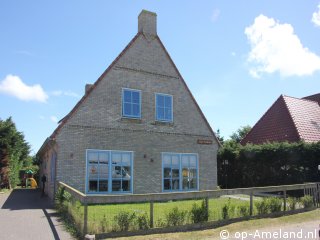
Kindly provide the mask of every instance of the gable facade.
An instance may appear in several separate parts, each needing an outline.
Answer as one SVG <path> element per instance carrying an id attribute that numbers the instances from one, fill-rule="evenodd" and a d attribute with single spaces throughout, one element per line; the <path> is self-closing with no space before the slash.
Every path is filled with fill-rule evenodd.
<path id="1" fill-rule="evenodd" d="M 75 107 L 61 122 L 50 138 L 50 147 L 44 147 L 40 150 L 38 155 L 43 157 L 49 149 L 54 149 L 57 155 L 55 174 L 56 181 L 61 181 L 87 194 L 155 193 L 170 191 L 187 191 L 210 190 L 215 189 L 217 185 L 217 175 L 216 158 L 219 144 L 211 128 L 159 38 L 156 31 L 156 14 L 143 10 L 139 16 L 138 33 L 119 56 L 93 85 L 89 87 L 84 96 Z"/>

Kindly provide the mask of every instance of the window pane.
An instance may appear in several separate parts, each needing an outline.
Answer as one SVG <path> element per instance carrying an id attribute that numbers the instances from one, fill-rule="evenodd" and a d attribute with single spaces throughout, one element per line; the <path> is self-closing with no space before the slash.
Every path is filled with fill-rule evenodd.
<path id="1" fill-rule="evenodd" d="M 189 160 L 190 158 L 190 167 L 192 167 L 196 168 L 197 166 L 196 161 L 197 163 L 197 159 L 195 155 L 190 155 Z"/>
<path id="2" fill-rule="evenodd" d="M 179 156 L 177 155 L 172 155 L 172 165 L 177 166 L 179 165 Z"/>
<path id="3" fill-rule="evenodd" d="M 165 120 L 169 121 L 173 120 L 172 119 L 171 107 L 169 110 L 169 108 L 165 108 L 165 113 L 163 114 L 165 114 L 164 118 Z"/>
<path id="4" fill-rule="evenodd" d="M 183 178 L 183 184 L 182 182 L 183 185 L 182 186 L 183 190 L 188 190 L 189 188 L 189 182 L 188 178 Z"/>
<path id="5" fill-rule="evenodd" d="M 139 104 L 140 102 L 140 93 L 138 92 L 132 91 L 132 103 L 134 103 Z"/>
<path id="6" fill-rule="evenodd" d="M 137 104 L 132 104 L 132 115 L 138 117 L 140 116 L 140 106 Z"/>
<path id="7" fill-rule="evenodd" d="M 171 190 L 171 180 L 169 179 L 164 179 L 164 190 Z"/>
<path id="8" fill-rule="evenodd" d="M 182 176 L 184 177 L 188 177 L 189 175 L 189 169 L 187 168 L 183 168 L 182 171 Z"/>
<path id="9" fill-rule="evenodd" d="M 131 154 L 129 153 L 123 153 L 122 156 L 122 165 L 125 166 L 130 166 L 130 164 Z"/>
<path id="10" fill-rule="evenodd" d="M 175 178 L 179 177 L 179 169 L 172 169 L 172 177 Z"/>
<path id="11" fill-rule="evenodd" d="M 115 165 L 113 164 L 117 164 L 121 163 L 121 153 L 112 153 L 112 164 Z"/>
<path id="12" fill-rule="evenodd" d="M 122 183 L 122 191 L 130 191 L 130 181 L 128 180 L 123 180 Z"/>
<path id="13" fill-rule="evenodd" d="M 121 166 L 113 166 L 112 169 L 112 178 L 122 178 L 122 170 Z"/>
<path id="14" fill-rule="evenodd" d="M 126 166 L 122 167 L 122 172 L 121 172 L 123 180 L 124 179 L 129 179 L 131 178 L 130 173 L 131 175 L 131 167 L 129 166 Z"/>
<path id="15" fill-rule="evenodd" d="M 184 166 L 187 167 L 189 166 L 189 159 L 187 155 L 182 155 L 181 160 L 181 164 L 184 168 Z"/>
<path id="16" fill-rule="evenodd" d="M 164 168 L 164 178 L 170 178 L 171 176 L 171 168 Z"/>
<path id="17" fill-rule="evenodd" d="M 167 155 L 163 155 L 163 164 L 166 165 L 171 165 L 171 157 L 170 156 L 166 154 Z"/>
<path id="18" fill-rule="evenodd" d="M 197 170 L 195 169 L 189 169 L 189 177 L 193 177 L 191 178 L 196 177 L 197 177 Z"/>
<path id="19" fill-rule="evenodd" d="M 99 192 L 107 192 L 108 190 L 108 180 L 100 180 L 99 183 Z"/>
<path id="20" fill-rule="evenodd" d="M 197 189 L 197 179 L 196 178 L 192 178 L 190 181 L 190 189 Z"/>
<path id="21" fill-rule="evenodd" d="M 127 90 L 124 90 L 124 102 L 130 103 L 131 101 L 131 91 Z"/>
<path id="22" fill-rule="evenodd" d="M 108 163 L 108 152 L 100 152 L 99 155 L 99 162 L 100 164 L 104 164 Z"/>
<path id="23" fill-rule="evenodd" d="M 164 107 L 164 96 L 158 95 L 157 96 L 157 107 Z"/>
<path id="24" fill-rule="evenodd" d="M 96 192 L 97 190 L 97 185 L 98 187 L 97 180 L 90 180 L 89 183 L 89 191 L 92 192 Z"/>
<path id="25" fill-rule="evenodd" d="M 173 179 L 172 182 L 172 189 L 175 190 L 179 190 L 179 179 Z"/>
<path id="26" fill-rule="evenodd" d="M 157 120 L 163 120 L 164 118 L 164 108 L 158 107 L 157 110 Z"/>
<path id="27" fill-rule="evenodd" d="M 94 164 L 94 163 L 98 163 L 98 153 L 96 152 L 89 152 L 88 155 L 88 159 L 89 163 Z"/>
<path id="28" fill-rule="evenodd" d="M 96 164 L 89 164 L 88 167 L 88 175 L 89 179 L 97 179 L 98 177 L 98 165 Z"/>
<path id="29" fill-rule="evenodd" d="M 124 115 L 127 116 L 128 116 L 132 115 L 131 104 L 129 103 L 125 103 L 124 105 L 124 109 L 123 112 L 124 110 Z"/>
<path id="30" fill-rule="evenodd" d="M 108 173 L 109 171 L 108 164 L 101 164 L 100 162 L 99 169 L 99 178 L 102 179 L 107 179 L 109 174 Z"/>
<path id="31" fill-rule="evenodd" d="M 113 180 L 112 183 L 112 191 L 121 191 L 121 180 Z"/>
<path id="32" fill-rule="evenodd" d="M 171 110 L 172 104 L 172 97 L 170 96 L 166 96 L 165 99 L 165 106 L 166 108 L 170 108 Z"/>

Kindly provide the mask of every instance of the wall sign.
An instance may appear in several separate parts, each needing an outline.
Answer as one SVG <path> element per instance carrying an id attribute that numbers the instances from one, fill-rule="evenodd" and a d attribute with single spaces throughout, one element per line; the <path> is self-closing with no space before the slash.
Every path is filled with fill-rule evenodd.
<path id="1" fill-rule="evenodd" d="M 202 139 L 198 139 L 197 142 L 197 144 L 207 145 L 211 145 L 213 143 L 212 140 Z"/>

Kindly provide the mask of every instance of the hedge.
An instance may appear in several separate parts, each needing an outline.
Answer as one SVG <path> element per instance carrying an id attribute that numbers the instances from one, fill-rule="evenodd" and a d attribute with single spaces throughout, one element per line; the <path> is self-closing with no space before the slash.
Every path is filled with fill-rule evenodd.
<path id="1" fill-rule="evenodd" d="M 260 145 L 256 145 L 248 144 L 244 146 L 231 141 L 225 143 L 223 147 L 219 150 L 218 157 L 218 183 L 221 187 L 234 188 L 244 187 L 265 186 L 289 184 L 295 184 L 307 182 L 320 182 L 320 173 L 317 166 L 320 165 L 320 142 L 316 143 L 306 143 L 302 142 L 296 143 L 289 143 L 285 142 L 279 143 L 268 143 Z M 224 164 L 224 160 L 228 160 L 228 164 Z"/>

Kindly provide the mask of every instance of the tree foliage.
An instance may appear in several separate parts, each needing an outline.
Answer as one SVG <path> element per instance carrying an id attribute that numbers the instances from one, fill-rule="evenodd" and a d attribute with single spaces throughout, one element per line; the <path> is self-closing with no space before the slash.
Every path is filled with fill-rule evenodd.
<path id="1" fill-rule="evenodd" d="M 234 142 L 240 143 L 241 140 L 246 136 L 248 132 L 252 129 L 251 126 L 248 125 L 240 127 L 236 132 L 235 132 L 230 136 L 231 140 L 236 141 Z"/>
<path id="2" fill-rule="evenodd" d="M 320 177 L 318 169 L 318 165 L 320 165 L 320 142 L 316 143 L 306 143 L 302 142 L 296 143 L 289 143 L 285 142 L 279 143 L 268 143 L 260 145 L 254 145 L 248 144 L 243 146 L 233 141 L 227 141 L 219 151 L 218 156 L 218 181 L 220 186 L 230 188 L 249 187 L 288 184 L 296 184 L 306 182 L 318 182 Z"/>
<path id="3" fill-rule="evenodd" d="M 23 133 L 19 132 L 16 127 L 11 117 L 3 121 L 0 118 L 0 176 L 1 181 L 0 183 L 1 187 L 5 187 L 9 188 L 14 187 L 19 183 L 19 172 L 23 167 L 27 167 L 30 163 L 30 158 L 29 154 L 30 152 L 30 148 L 29 144 L 25 141 Z"/>

